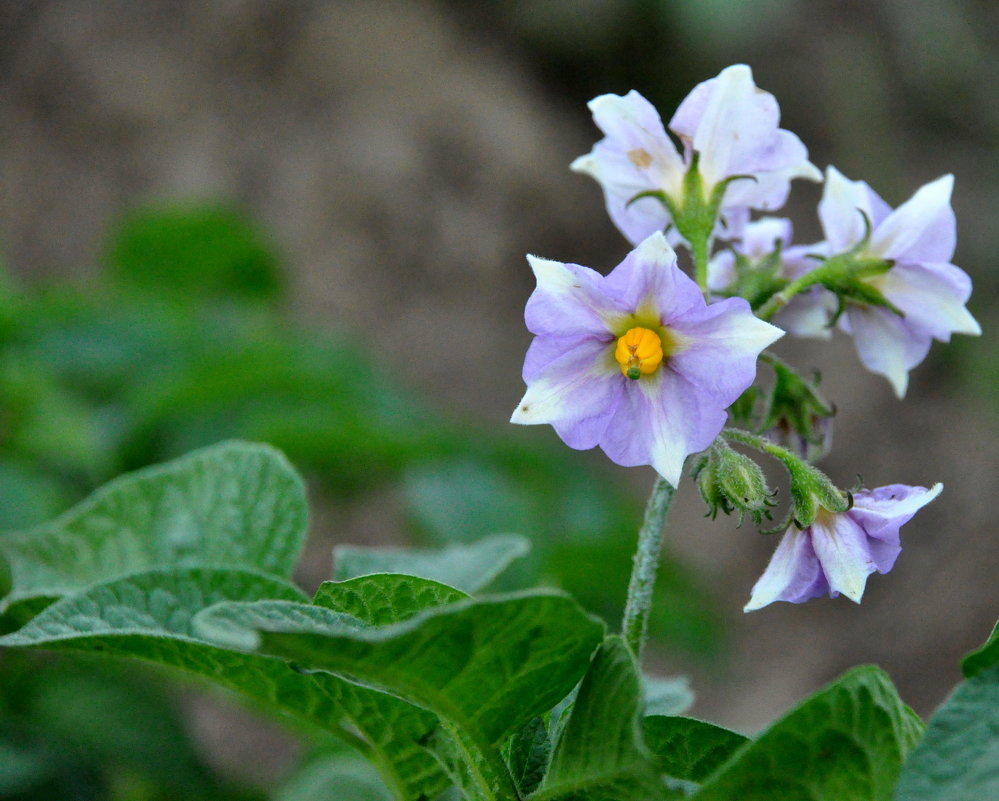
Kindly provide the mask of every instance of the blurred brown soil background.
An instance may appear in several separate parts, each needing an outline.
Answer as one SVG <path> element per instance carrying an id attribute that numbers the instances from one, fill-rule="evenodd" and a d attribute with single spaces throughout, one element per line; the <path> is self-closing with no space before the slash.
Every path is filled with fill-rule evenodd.
<path id="1" fill-rule="evenodd" d="M 820 168 L 832 162 L 851 179 L 864 178 L 894 206 L 943 172 L 956 173 L 957 257 L 977 284 L 970 307 L 986 329 L 982 340 L 935 346 L 930 360 L 913 373 L 907 400 L 898 403 L 885 380 L 864 373 L 848 340 L 783 344 L 780 351 L 801 368 L 821 367 L 826 395 L 839 407 L 833 453 L 823 465 L 844 486 L 861 473 L 866 484 L 944 482 L 944 494 L 903 530 L 904 551 L 892 575 L 871 577 L 862 607 L 843 599 L 771 607 L 744 617 L 741 608 L 777 541 L 706 520 L 690 485 L 671 518 L 670 539 L 724 594 L 729 656 L 712 671 L 660 650 L 653 654 L 662 671 L 694 670 L 695 714 L 747 731 L 762 727 L 795 701 L 855 663 L 878 663 L 890 672 L 905 699 L 926 716 L 959 679 L 958 658 L 985 638 L 999 610 L 999 550 L 996 543 L 997 381 L 993 344 L 999 193 L 999 5 L 983 0 L 841 2 L 589 0 L 521 0 L 505 2 L 185 0 L 22 2 L 0 4 L 0 251 L 11 268 L 26 279 L 95 276 L 101 237 L 117 214 L 144 201 L 217 197 L 235 202 L 273 235 L 294 275 L 294 313 L 316 324 L 336 328 L 365 343 L 371 359 L 447 411 L 501 427 L 523 391 L 519 367 L 530 337 L 522 325 L 522 307 L 533 286 L 525 252 L 610 270 L 628 249 L 605 215 L 597 184 L 566 169 L 598 136 L 584 104 L 594 94 L 638 89 L 657 102 L 665 118 L 690 87 L 738 60 L 752 65 L 758 84 L 778 96 L 785 126 L 801 136 Z M 323 509 L 316 513 L 315 579 L 328 571 L 328 540 L 389 542 L 398 536 L 390 497 L 380 509 Z M 797 184 L 789 210 L 805 242 L 816 240 L 818 187 Z M 633 486 L 639 504 L 652 479 L 650 471 L 614 469 L 604 475 Z M 219 726 L 197 715 L 206 738 Z M 523 436 L 553 438 L 553 432 L 538 427 Z M 226 735 L 221 750 L 240 747 Z"/>

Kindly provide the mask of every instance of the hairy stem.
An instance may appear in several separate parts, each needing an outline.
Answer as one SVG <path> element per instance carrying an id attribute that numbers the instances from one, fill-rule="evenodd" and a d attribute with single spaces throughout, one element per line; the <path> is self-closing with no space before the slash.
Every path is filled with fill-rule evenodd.
<path id="1" fill-rule="evenodd" d="M 646 639 L 648 620 L 651 609 L 654 585 L 661 553 L 664 527 L 671 502 L 675 493 L 674 487 L 662 477 L 658 477 L 647 502 L 644 519 L 638 535 L 638 545 L 635 553 L 626 606 L 622 626 L 622 632 L 636 659 L 640 661 L 643 647 Z"/>

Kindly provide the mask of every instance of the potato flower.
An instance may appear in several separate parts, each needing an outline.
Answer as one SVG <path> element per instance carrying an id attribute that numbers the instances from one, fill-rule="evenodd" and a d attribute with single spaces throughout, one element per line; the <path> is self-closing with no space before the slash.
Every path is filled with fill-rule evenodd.
<path id="1" fill-rule="evenodd" d="M 943 486 L 938 483 L 929 489 L 897 484 L 856 492 L 853 496 L 853 506 L 845 512 L 835 513 L 822 508 L 811 524 L 800 530 L 793 522 L 784 535 L 761 578 L 756 583 L 744 611 L 755 611 L 775 601 L 799 603 L 825 595 L 835 598 L 841 593 L 858 604 L 861 600 L 868 576 L 875 572 L 884 574 L 891 570 L 901 550 L 899 528 L 941 492 Z"/>
<path id="2" fill-rule="evenodd" d="M 572 170 L 592 176 L 602 186 L 609 217 L 632 244 L 637 244 L 654 232 L 669 228 L 672 243 L 681 241 L 673 226 L 684 221 L 675 219 L 716 201 L 725 235 L 732 235 L 748 218 L 748 209 L 774 210 L 784 205 L 793 177 L 821 181 L 821 172 L 808 161 L 806 148 L 795 134 L 778 127 L 780 110 L 774 96 L 756 87 L 748 65 L 730 65 L 716 77 L 697 85 L 679 106 L 669 125 L 682 144 L 682 153 L 666 133 L 657 110 L 635 90 L 623 96 L 604 94 L 588 103 L 595 122 L 605 135 L 588 154 L 574 160 Z M 688 173 L 696 162 L 700 198 L 691 198 Z"/>
<path id="3" fill-rule="evenodd" d="M 538 282 L 525 310 L 526 325 L 535 336 L 526 356 L 522 375 L 528 388 L 510 421 L 521 424 L 551 424 L 567 445 L 578 450 L 600 446 L 612 461 L 624 466 L 650 465 L 676 487 L 687 455 L 708 448 L 727 421 L 726 408 L 755 380 L 757 355 L 784 333 L 754 316 L 745 300 L 731 297 L 708 305 L 696 283 L 678 268 L 675 254 L 661 233 L 652 234 L 606 276 L 578 265 L 528 257 Z"/>

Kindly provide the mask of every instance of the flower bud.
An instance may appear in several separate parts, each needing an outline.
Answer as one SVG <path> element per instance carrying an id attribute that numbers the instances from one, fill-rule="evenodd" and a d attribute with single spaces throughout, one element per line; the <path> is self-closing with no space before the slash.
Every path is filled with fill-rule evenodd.
<path id="1" fill-rule="evenodd" d="M 708 514 L 714 519 L 719 509 L 726 514 L 739 513 L 738 526 L 743 524 L 746 513 L 750 515 L 756 524 L 761 524 L 763 517 L 770 518 L 769 508 L 774 505 L 773 494 L 769 489 L 763 471 L 753 459 L 732 449 L 720 438 L 711 447 L 696 468 L 694 475 L 702 496 L 709 508 Z"/>

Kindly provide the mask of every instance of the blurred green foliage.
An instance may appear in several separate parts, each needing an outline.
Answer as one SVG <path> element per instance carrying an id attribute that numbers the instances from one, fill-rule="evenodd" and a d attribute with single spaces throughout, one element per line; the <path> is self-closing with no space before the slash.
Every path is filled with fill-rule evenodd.
<path id="1" fill-rule="evenodd" d="M 434 544 L 471 541 L 496 532 L 518 532 L 532 539 L 532 555 L 510 573 L 507 586 L 560 585 L 613 624 L 620 615 L 641 508 L 612 482 L 591 473 L 570 451 L 537 445 L 521 431 L 487 431 L 440 414 L 375 368 L 358 347 L 338 334 L 306 329 L 293 322 L 282 303 L 288 279 L 267 237 L 237 213 L 216 205 L 170 206 L 127 214 L 107 239 L 104 278 L 84 285 L 16 286 L 9 276 L 0 276 L 0 498 L 0 529 L 23 529 L 51 518 L 114 475 L 232 437 L 268 442 L 283 450 L 332 504 L 364 504 L 379 490 L 396 487 L 409 528 L 401 537 Z M 74 667 L 63 685 L 46 669 L 46 686 L 33 686 L 35 673 L 5 652 L 0 659 L 0 707 L 6 707 L 0 798 L 233 798 L 193 757 L 162 690 L 133 690 L 132 678 L 112 679 Z M 687 568 L 666 557 L 652 631 L 675 649 L 704 658 L 714 654 L 720 638 L 710 592 Z M 156 737 L 165 740 L 160 760 L 146 760 L 138 751 L 149 746 L 147 714 L 163 719 Z M 135 759 L 111 766 L 104 737 L 128 741 L 121 753 Z M 55 717 L 38 714 L 30 698 L 49 699 L 61 692 L 67 703 L 44 702 Z M 181 765 L 166 778 L 158 774 L 160 764 Z M 60 789 L 68 776 L 77 783 L 76 794 Z M 77 740 L 65 748 L 53 746 L 72 734 Z M 104 695 L 135 693 L 142 702 Z M 77 728 L 68 716 L 92 722 Z"/>

